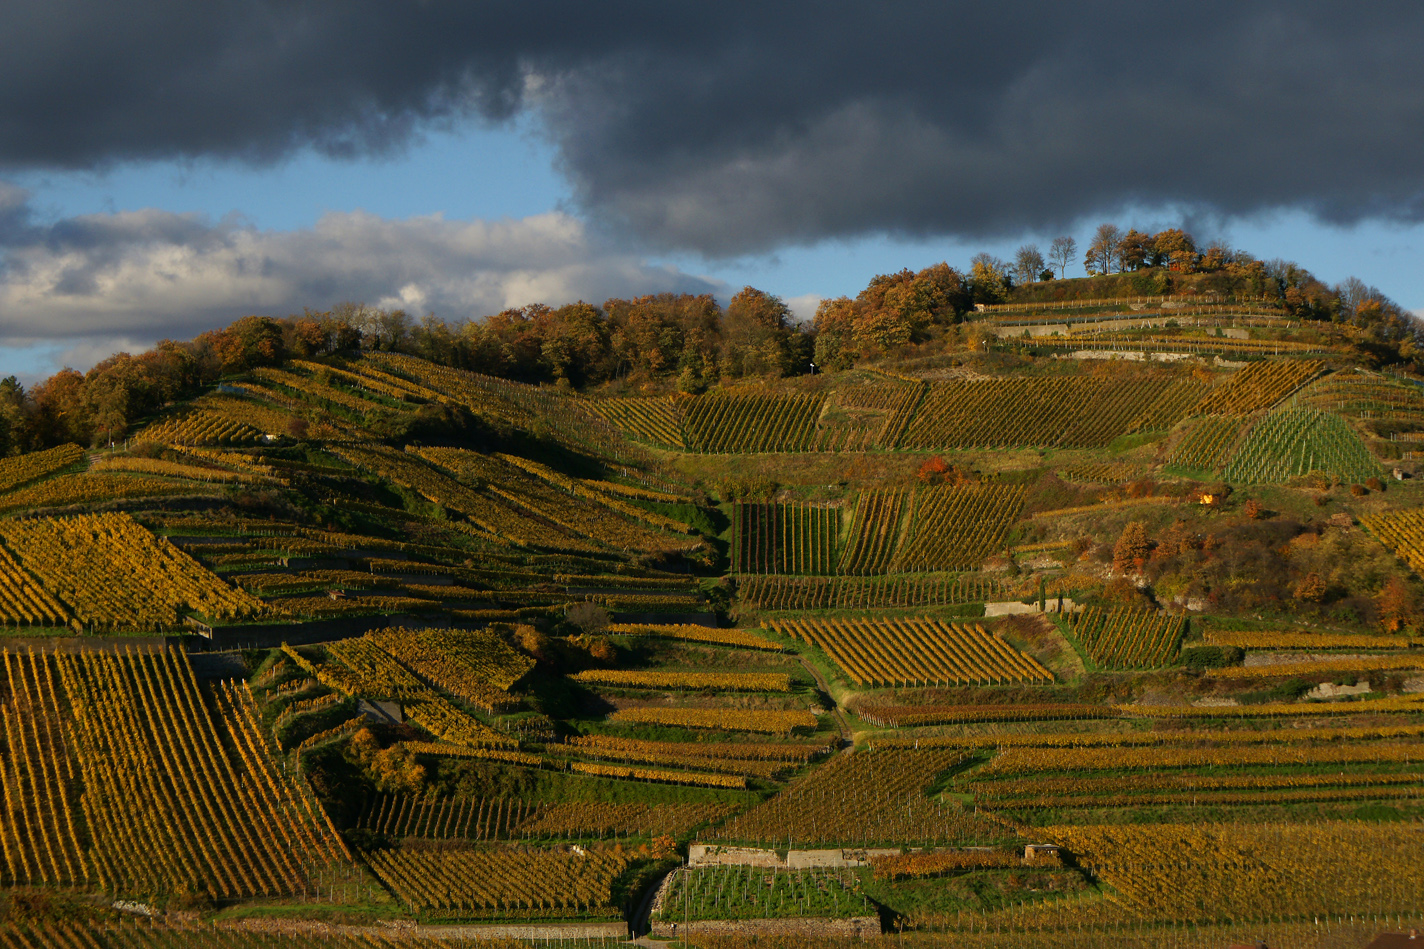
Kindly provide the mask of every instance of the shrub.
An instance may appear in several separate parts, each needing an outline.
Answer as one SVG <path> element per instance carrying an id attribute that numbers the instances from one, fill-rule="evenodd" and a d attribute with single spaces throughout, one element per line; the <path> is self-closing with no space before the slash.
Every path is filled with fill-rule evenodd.
<path id="1" fill-rule="evenodd" d="M 1240 665 L 1244 659 L 1244 649 L 1232 646 L 1197 646 L 1182 650 L 1181 656 L 1183 665 L 1190 670 L 1199 670 Z"/>

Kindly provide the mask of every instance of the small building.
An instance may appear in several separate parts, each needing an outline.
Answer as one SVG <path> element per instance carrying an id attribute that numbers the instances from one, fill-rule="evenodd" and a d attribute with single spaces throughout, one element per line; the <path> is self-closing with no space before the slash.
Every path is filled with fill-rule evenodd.
<path id="1" fill-rule="evenodd" d="M 1048 844 L 1030 844 L 1025 846 L 1023 858 L 1026 864 L 1043 864 L 1060 865 L 1062 857 L 1061 849 L 1058 845 Z"/>

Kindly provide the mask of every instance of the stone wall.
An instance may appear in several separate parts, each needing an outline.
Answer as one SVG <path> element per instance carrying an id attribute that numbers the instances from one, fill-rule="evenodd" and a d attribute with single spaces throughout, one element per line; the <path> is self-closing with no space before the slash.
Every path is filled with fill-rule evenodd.
<path id="1" fill-rule="evenodd" d="M 692 921 L 686 928 L 680 922 L 653 922 L 650 935 L 660 938 L 678 938 L 684 931 L 694 934 L 703 933 L 757 935 L 857 938 L 880 935 L 881 927 L 878 917 L 855 917 L 846 919 L 804 918 Z"/>

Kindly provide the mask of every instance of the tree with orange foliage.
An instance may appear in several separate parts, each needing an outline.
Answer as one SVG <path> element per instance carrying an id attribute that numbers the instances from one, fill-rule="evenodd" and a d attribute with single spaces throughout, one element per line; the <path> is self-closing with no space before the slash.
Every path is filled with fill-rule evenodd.
<path id="1" fill-rule="evenodd" d="M 1398 577 L 1392 575 L 1376 597 L 1376 604 L 1381 626 L 1385 632 L 1395 633 L 1410 625 L 1415 609 L 1415 601 L 1412 592 Z"/>
<path id="2" fill-rule="evenodd" d="M 1327 588 L 1325 583 L 1318 573 L 1311 572 L 1296 585 L 1293 594 L 1295 598 L 1302 601 L 1318 603 L 1324 600 Z"/>
<path id="3" fill-rule="evenodd" d="M 1151 544 L 1144 525 L 1141 521 L 1132 521 L 1127 524 L 1114 547 L 1113 569 L 1120 573 L 1139 572 L 1151 552 Z"/>
<path id="4" fill-rule="evenodd" d="M 941 456 L 935 455 L 923 463 L 918 470 L 917 477 L 926 484 L 936 484 L 943 483 L 949 476 L 951 469 Z"/>

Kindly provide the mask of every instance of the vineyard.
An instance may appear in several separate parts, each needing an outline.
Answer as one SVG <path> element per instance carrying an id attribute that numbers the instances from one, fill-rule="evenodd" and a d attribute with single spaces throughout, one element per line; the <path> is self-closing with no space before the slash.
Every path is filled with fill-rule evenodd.
<path id="1" fill-rule="evenodd" d="M 946 624 L 933 619 L 839 620 L 771 620 L 768 627 L 822 649 L 858 686 L 883 687 L 914 685 L 1027 682 L 1053 682 L 1053 675 L 1032 657 L 1018 651 L 979 625 Z"/>
<path id="2" fill-rule="evenodd" d="M 645 636 L 770 651 L 783 651 L 779 643 L 747 630 L 735 629 L 719 629 L 702 626 L 677 624 L 611 624 L 603 630 L 610 635 Z"/>
<path id="3" fill-rule="evenodd" d="M 1088 462 L 1067 466 L 1060 474 L 1064 480 L 1078 482 L 1092 482 L 1112 484 L 1118 484 L 1132 480 L 1140 476 L 1141 470 L 1138 466 L 1128 463 L 1092 463 Z"/>
<path id="4" fill-rule="evenodd" d="M 1104 446 L 1129 431 L 1169 427 L 1187 414 L 1188 404 L 1178 381 L 1166 376 L 1116 379 L 1089 377 L 1046 379 L 1001 379 L 986 381 L 961 381 L 932 383 L 896 446 L 902 449 L 927 450 L 1033 447 L 1095 448 Z"/>
<path id="5" fill-rule="evenodd" d="M 739 577 L 738 596 L 742 603 L 766 611 L 855 610 L 890 607 L 914 608 L 955 605 L 1014 598 L 1038 593 L 1036 585 L 1031 590 L 1023 585 L 980 574 L 914 575 L 856 578 L 846 577 L 830 578 L 763 576 Z"/>
<path id="6" fill-rule="evenodd" d="M 957 805 L 930 800 L 923 791 L 941 774 L 961 763 L 964 754 L 952 749 L 927 750 L 889 749 L 837 755 L 777 796 L 724 824 L 715 837 L 722 842 L 783 846 L 810 846 L 900 844 L 927 845 L 997 837 L 1002 828 Z"/>
<path id="7" fill-rule="evenodd" d="M 1146 610 L 1092 608 L 1080 614 L 1073 614 L 1072 627 L 1073 633 L 1097 666 L 1104 669 L 1140 669 L 1161 667 L 1169 664 L 1176 658 L 1185 627 L 1183 617 Z"/>
<path id="8" fill-rule="evenodd" d="M 48 450 L 29 453 L 11 458 L 0 459 L 0 494 L 61 471 L 82 461 L 87 455 L 78 445 L 66 444 Z"/>
<path id="9" fill-rule="evenodd" d="M 804 710 L 759 710 L 659 707 L 623 708 L 608 717 L 612 722 L 649 724 L 707 729 L 756 732 L 772 734 L 789 734 L 798 729 L 811 730 L 817 726 L 817 718 L 812 712 Z"/>
<path id="10" fill-rule="evenodd" d="M 1118 717 L 1120 713 L 1112 707 L 1081 704 L 1058 704 L 1028 705 L 1016 703 L 1011 705 L 903 706 L 865 706 L 857 709 L 857 713 L 862 719 L 881 727 L 907 727 L 944 724 L 964 724 L 988 722 L 1037 722 L 1059 720 L 1077 720 Z"/>
<path id="11" fill-rule="evenodd" d="M 71 517 L 0 522 L 0 539 L 53 598 L 67 605 L 78 623 L 97 629 L 170 629 L 180 624 L 184 610 L 196 612 L 214 620 L 229 620 L 259 615 L 267 610 L 260 600 L 227 585 L 164 539 L 157 538 L 125 514 L 98 514 Z"/>
<path id="12" fill-rule="evenodd" d="M 840 515 L 839 508 L 794 504 L 751 504 L 737 503 L 733 508 L 732 570 L 737 573 L 754 574 L 826 575 L 835 573 Z"/>
<path id="13" fill-rule="evenodd" d="M 443 937 L 370 927 L 352 931 L 306 929 L 278 932 L 258 927 L 243 927 L 217 922 L 141 919 L 125 919 L 117 921 L 89 922 L 56 922 L 34 921 L 4 924 L 0 929 L 0 944 L 17 949 L 276 949 L 281 946 L 287 949 L 532 949 L 537 944 L 520 939 L 488 938 L 465 939 Z M 539 941 L 540 949 L 594 949 L 611 946 L 609 942 L 581 940 L 552 942 Z"/>
<path id="14" fill-rule="evenodd" d="M 1190 412 L 1194 415 L 1213 415 L 1246 416 L 1275 406 L 1326 369 L 1322 361 L 1279 359 L 1255 362 L 1234 373 L 1228 381 L 1205 396 Z"/>
<path id="15" fill-rule="evenodd" d="M 754 745 L 737 743 L 675 742 L 632 739 L 603 735 L 574 736 L 567 743 L 568 748 L 587 757 L 640 763 L 671 768 L 681 768 L 770 779 L 805 763 L 812 755 L 826 749 L 791 745 Z"/>
<path id="16" fill-rule="evenodd" d="M 1340 650 L 1344 649 L 1393 650 L 1407 648 L 1412 644 L 1408 637 L 1388 635 L 1327 633 L 1308 631 L 1253 631 L 1212 629 L 1205 632 L 1203 637 L 1205 642 L 1212 645 L 1233 646 L 1248 650 Z"/>
<path id="17" fill-rule="evenodd" d="M 894 447 L 923 395 L 924 384 L 900 380 L 843 386 L 835 391 L 833 402 L 821 419 L 816 451 L 861 451 L 876 448 L 889 450 Z"/>
<path id="18" fill-rule="evenodd" d="M 82 473 L 64 474 L 22 487 L 0 497 L 0 514 L 32 509 L 61 508 L 94 503 L 110 503 L 121 500 L 156 499 L 172 497 L 212 497 L 216 492 L 215 486 L 209 483 L 111 473 Z"/>
<path id="19" fill-rule="evenodd" d="M 1417 572 L 1424 574 L 1424 508 L 1411 508 L 1379 514 L 1368 514 L 1361 516 L 1360 523 L 1401 559 Z"/>
<path id="20" fill-rule="evenodd" d="M 458 852 L 378 851 L 366 854 L 371 868 L 409 909 L 429 919 L 617 917 L 621 909 L 614 901 L 613 883 L 634 860 L 653 858 L 653 853 L 608 849 L 575 852 L 571 850 L 477 850 Z"/>
<path id="21" fill-rule="evenodd" d="M 1401 833 L 1387 825 L 1358 822 L 1334 822 L 1315 825 L 1147 825 L 1044 828 L 1044 835 L 1068 848 L 1115 889 L 1124 908 L 1140 919 L 1212 919 L 1309 918 L 1325 914 L 1353 914 L 1363 906 L 1378 912 L 1412 911 L 1424 884 L 1424 866 L 1417 834 Z"/>
<path id="22" fill-rule="evenodd" d="M 0 620 L 7 625 L 13 623 L 18 627 L 22 622 L 28 625 L 64 626 L 71 622 L 71 616 L 66 608 L 8 553 L 4 548 L 0 546 Z"/>
<path id="23" fill-rule="evenodd" d="M 851 576 L 864 576 L 882 574 L 887 571 L 899 541 L 902 521 L 906 510 L 913 498 L 910 492 L 898 490 L 860 492 L 851 522 L 849 539 L 839 565 L 841 574 Z"/>
<path id="24" fill-rule="evenodd" d="M 358 823 L 361 828 L 396 838 L 415 838 L 425 840 L 463 840 L 471 843 L 549 838 L 577 838 L 611 836 L 678 836 L 728 815 L 733 808 L 723 804 L 654 804 L 547 803 L 505 799 L 491 800 L 418 800 L 409 796 L 382 794 L 368 802 Z"/>
<path id="25" fill-rule="evenodd" d="M 634 521 L 652 519 L 657 527 L 683 530 L 682 526 L 652 513 L 604 495 L 541 465 L 510 455 L 489 456 L 463 449 L 447 448 L 421 448 L 415 453 L 466 483 L 482 484 L 485 491 L 512 508 L 536 519 L 553 523 L 574 535 L 592 537 L 611 546 L 627 550 L 656 550 L 690 546 L 691 541 L 656 531 Z"/>
<path id="26" fill-rule="evenodd" d="M 1424 420 L 1424 394 L 1415 385 L 1355 369 L 1340 371 L 1319 379 L 1300 392 L 1297 398 L 1300 403 L 1312 408 L 1332 411 L 1354 418 L 1412 422 Z"/>
<path id="27" fill-rule="evenodd" d="M 690 451 L 713 453 L 801 452 L 812 450 L 816 439 L 816 424 L 825 402 L 817 396 L 779 395 L 716 395 L 693 396 L 684 402 L 683 433 L 685 443 Z"/>
<path id="28" fill-rule="evenodd" d="M 1424 653 L 1417 654 L 1293 662 L 1284 662 L 1207 670 L 1207 675 L 1218 678 L 1259 678 L 1310 675 L 1326 676 L 1347 673 L 1365 673 L 1381 671 L 1419 669 L 1424 667 Z"/>
<path id="29" fill-rule="evenodd" d="M 682 432 L 682 417 L 677 399 L 669 397 L 653 398 L 617 398 L 590 400 L 585 403 L 588 409 L 622 431 L 631 438 L 658 446 L 678 450 L 687 449 Z"/>
<path id="30" fill-rule="evenodd" d="M 723 919 L 802 918 L 836 918 L 875 915 L 876 909 L 860 891 L 859 880 L 852 871 L 823 869 L 791 870 L 725 866 L 692 868 L 673 874 L 659 894 L 655 918 L 667 921 Z"/>
<path id="31" fill-rule="evenodd" d="M 1424 691 L 1424 392 L 1402 362 L 1349 369 L 1360 327 L 1302 321 L 1267 301 L 1205 303 L 1200 325 L 1114 293 L 1110 274 L 1086 301 L 1047 301 L 1072 328 L 1054 340 L 1019 335 L 1050 320 L 1024 298 L 1087 290 L 1065 279 L 1011 290 L 1016 305 L 935 330 L 908 355 L 828 361 L 809 377 L 718 379 L 729 364 L 713 351 L 694 388 L 633 358 L 611 375 L 517 370 L 527 384 L 454 367 L 514 374 L 553 312 L 530 310 L 444 338 L 427 324 L 390 348 L 334 316 L 282 326 L 281 355 L 242 369 L 216 341 L 199 355 L 200 396 L 172 398 L 110 442 L 87 402 L 66 422 L 30 397 L 7 447 L 80 441 L 0 460 L 0 623 L 9 633 L 0 686 L 0 947 L 63 949 L 218 947 L 470 945 L 476 921 L 558 945 L 564 920 L 591 946 L 649 904 L 661 934 L 704 947 L 841 945 L 801 932 L 899 929 L 907 945 L 1199 947 L 1266 916 L 1293 944 L 1328 949 L 1331 918 L 1414 911 L 1424 884 Z M 1067 348 L 1177 348 L 1180 360 L 1095 359 Z"/>
<path id="32" fill-rule="evenodd" d="M 121 655 L 98 653 L 17 656 L 4 653 L 10 696 L 2 710 L 8 753 L 1 775 L 7 808 L 0 840 L 4 844 L 6 882 L 12 885 L 65 885 L 96 888 L 111 894 L 205 892 L 216 898 L 295 894 L 312 891 L 317 873 L 355 879 L 355 866 L 318 805 L 280 771 L 259 731 L 252 700 L 245 688 L 228 686 L 204 697 L 185 658 L 171 652 Z"/>
<path id="33" fill-rule="evenodd" d="M 593 552 L 600 549 L 597 545 L 524 512 L 521 506 L 473 489 L 458 480 L 427 464 L 416 455 L 370 445 L 365 447 L 348 446 L 333 448 L 334 453 L 353 464 L 375 472 L 435 503 L 459 512 L 473 525 L 485 534 L 524 546 L 581 552 Z"/>
<path id="34" fill-rule="evenodd" d="M 507 707 L 512 701 L 507 692 L 534 666 L 533 660 L 511 647 L 495 634 L 483 631 L 390 628 L 373 634 L 372 638 L 381 648 L 430 683 L 477 706 L 492 712 Z"/>
<path id="35" fill-rule="evenodd" d="M 246 422 L 213 411 L 198 410 L 175 417 L 148 427 L 141 433 L 144 440 L 168 444 L 200 447 L 217 446 L 237 446 L 257 444 L 264 433 Z"/>
<path id="36" fill-rule="evenodd" d="M 892 570 L 896 572 L 909 572 L 972 569 L 979 566 L 984 557 L 998 549 L 1008 530 L 1019 516 L 1024 504 L 1023 488 L 994 484 L 930 487 L 917 492 L 911 533 L 894 558 Z"/>
<path id="37" fill-rule="evenodd" d="M 1237 484 L 1279 482 L 1312 472 L 1321 472 L 1346 482 L 1362 482 L 1380 473 L 1380 467 L 1359 437 L 1341 417 L 1334 413 L 1301 408 L 1282 408 L 1269 413 L 1252 426 L 1234 450 L 1223 474 L 1224 479 Z"/>
<path id="38" fill-rule="evenodd" d="M 1210 471 L 1215 471 L 1225 466 L 1231 455 L 1231 450 L 1242 430 L 1243 424 L 1242 419 L 1232 416 L 1207 416 L 1195 420 L 1172 452 L 1168 463 L 1181 468 Z"/>
<path id="39" fill-rule="evenodd" d="M 580 672 L 571 677 L 574 681 L 620 688 L 665 690 L 772 691 L 786 692 L 790 690 L 790 681 L 787 673 L 712 673 L 599 669 Z"/>

